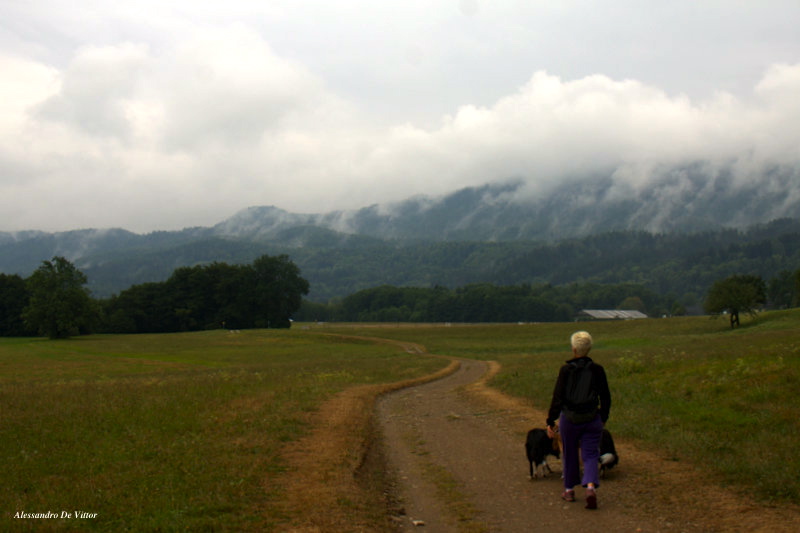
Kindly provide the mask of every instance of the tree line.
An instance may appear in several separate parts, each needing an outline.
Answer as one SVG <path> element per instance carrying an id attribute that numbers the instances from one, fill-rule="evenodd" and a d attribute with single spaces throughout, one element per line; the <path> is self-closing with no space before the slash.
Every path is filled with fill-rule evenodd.
<path id="1" fill-rule="evenodd" d="M 298 320 L 309 321 L 404 322 L 543 322 L 573 320 L 581 309 L 614 309 L 637 310 L 652 316 L 672 316 L 704 311 L 713 314 L 727 312 L 738 321 L 738 312 L 751 313 L 766 305 L 775 308 L 797 307 L 800 293 L 800 270 L 793 272 L 786 271 L 767 282 L 757 275 L 734 275 L 714 283 L 703 303 L 703 307 L 688 308 L 695 303 L 694 298 L 684 301 L 671 294 L 661 295 L 641 284 L 625 283 L 616 284 L 578 283 L 556 286 L 551 284 L 500 286 L 489 284 L 471 284 L 455 289 L 440 287 L 429 288 L 399 287 L 386 285 L 359 291 L 342 299 L 324 303 L 304 302 L 297 315 Z"/>
<path id="2" fill-rule="evenodd" d="M 404 322 L 533 322 L 568 321 L 573 320 L 576 310 L 587 307 L 617 308 L 620 304 L 638 308 L 662 308 L 662 298 L 641 285 L 625 284 L 614 285 L 580 284 L 558 287 L 547 284 L 535 286 L 524 284 L 512 286 L 499 286 L 483 283 L 468 285 L 454 289 L 439 286 L 431 288 L 397 287 L 386 285 L 359 291 L 340 300 L 323 304 L 305 301 L 298 314 L 298 320 L 307 321 Z"/>
<path id="3" fill-rule="evenodd" d="M 104 333 L 159 333 L 208 329 L 289 328 L 292 314 L 300 307 L 303 295 L 308 293 L 309 285 L 293 262 L 286 255 L 276 257 L 262 256 L 249 265 L 230 265 L 223 263 L 179 268 L 165 281 L 135 285 L 108 299 L 94 300 L 86 287 L 87 277 L 64 257 L 58 257 L 45 261 L 27 280 L 15 275 L 0 274 L 0 336 L 40 335 L 57 338 L 93 332 Z"/>
<path id="4" fill-rule="evenodd" d="M 344 298 L 321 303 L 302 300 L 309 291 L 309 282 L 301 277 L 299 268 L 285 255 L 275 257 L 263 256 L 248 265 L 230 265 L 223 263 L 179 268 L 165 281 L 135 285 L 108 299 L 93 300 L 86 288 L 87 276 L 61 256 L 45 262 L 26 280 L 16 275 L 0 274 L 0 336 L 42 335 L 57 338 L 86 333 L 155 333 L 215 329 L 282 328 L 290 326 L 292 318 L 303 321 L 416 322 L 544 322 L 573 320 L 579 310 L 590 308 L 638 310 L 651 316 L 684 315 L 692 303 L 670 294 L 662 295 L 641 284 L 630 283 L 606 284 L 585 282 L 556 286 L 551 284 L 498 286 L 488 283 L 470 284 L 454 289 L 438 286 L 432 288 L 381 286 L 358 291 Z M 793 272 L 783 271 L 767 282 L 757 275 L 733 275 L 714 283 L 703 302 L 705 312 L 713 314 L 728 313 L 733 327 L 739 324 L 739 313 L 753 313 L 762 307 L 783 308 L 797 306 L 800 295 L 800 273 L 799 269 Z"/>

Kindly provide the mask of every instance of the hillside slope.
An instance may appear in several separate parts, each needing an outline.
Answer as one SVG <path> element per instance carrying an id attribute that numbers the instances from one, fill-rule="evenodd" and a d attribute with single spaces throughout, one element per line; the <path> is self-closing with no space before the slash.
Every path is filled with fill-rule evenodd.
<path id="1" fill-rule="evenodd" d="M 800 198 L 793 173 L 778 172 L 750 188 L 736 183 L 732 175 L 719 175 L 711 178 L 695 168 L 665 175 L 659 186 L 642 191 L 622 190 L 612 178 L 562 185 L 546 197 L 530 198 L 520 183 L 467 188 L 440 198 L 411 198 L 395 204 L 321 214 L 295 214 L 273 207 L 251 207 L 214 226 L 140 235 L 121 229 L 93 229 L 54 233 L 35 232 L 0 233 L 0 272 L 28 275 L 43 261 L 60 254 L 87 273 L 93 294 L 104 298 L 135 284 L 166 279 L 176 267 L 215 262 L 246 263 L 263 254 L 289 254 L 311 283 L 311 299 L 324 300 L 382 284 L 450 287 L 479 282 L 502 284 L 533 283 L 561 284 L 576 281 L 644 283 L 660 293 L 703 293 L 714 280 L 732 273 L 752 273 L 771 278 L 781 271 L 797 269 L 800 226 Z M 774 214 L 789 217 L 769 222 Z"/>

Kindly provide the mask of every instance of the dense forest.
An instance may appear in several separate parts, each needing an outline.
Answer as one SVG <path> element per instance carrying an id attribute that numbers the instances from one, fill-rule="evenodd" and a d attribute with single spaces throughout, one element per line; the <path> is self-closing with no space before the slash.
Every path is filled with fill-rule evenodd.
<path id="1" fill-rule="evenodd" d="M 63 257 L 54 257 L 52 261 L 46 261 L 27 279 L 23 280 L 20 276 L 0 274 L 0 336 L 44 335 L 55 338 L 87 333 L 152 333 L 190 331 L 209 329 L 289 328 L 291 317 L 300 307 L 302 298 L 308 291 L 308 282 L 300 276 L 299 268 L 285 256 L 272 257 L 262 256 L 249 265 L 230 265 L 223 263 L 179 268 L 165 281 L 135 285 L 108 299 L 92 300 L 85 288 L 86 276 Z"/>
<path id="2" fill-rule="evenodd" d="M 289 328 L 292 315 L 300 308 L 302 297 L 308 293 L 309 286 L 297 267 L 287 256 L 262 256 L 249 265 L 230 265 L 222 263 L 200 266 L 178 268 L 166 282 L 136 285 L 109 299 L 101 302 L 102 314 L 101 330 L 119 333 L 166 332 L 208 329 Z"/>
<path id="3" fill-rule="evenodd" d="M 684 301 L 672 294 L 661 295 L 640 284 L 627 284 L 572 283 L 560 286 L 545 284 L 534 286 L 526 284 L 510 286 L 496 286 L 489 284 L 472 284 L 452 290 L 443 287 L 425 288 L 409 288 L 385 286 L 362 290 L 347 297 L 324 304 L 305 301 L 295 317 L 302 321 L 417 322 L 546 322 L 575 320 L 582 309 L 619 309 L 640 311 L 652 317 L 674 316 L 702 312 L 702 307 L 694 306 L 696 298 L 692 297 L 690 302 Z M 759 302 L 765 307 L 782 308 L 797 306 L 800 293 L 800 269 L 793 272 L 785 271 L 766 282 L 757 276 L 750 276 L 764 287 L 764 299 Z M 728 299 L 724 299 L 717 312 L 728 309 Z"/>
<path id="4" fill-rule="evenodd" d="M 222 262 L 230 264 L 248 264 L 263 255 L 288 255 L 310 283 L 309 300 L 320 303 L 343 298 L 364 289 L 384 286 L 456 289 L 467 285 L 487 283 L 498 286 L 585 283 L 615 284 L 638 283 L 661 295 L 675 294 L 681 301 L 700 303 L 702 297 L 716 280 L 738 273 L 754 274 L 768 280 L 783 271 L 793 271 L 800 267 L 800 219 L 784 219 L 742 230 L 730 229 L 693 233 L 656 234 L 644 232 L 618 231 L 552 242 L 519 241 L 435 241 L 385 240 L 310 226 L 287 228 L 264 240 L 215 236 L 192 230 L 177 233 L 159 232 L 141 237 L 123 232 L 106 232 L 100 237 L 80 232 L 42 236 L 19 243 L 0 244 L 0 271 L 27 276 L 44 260 L 58 254 L 69 258 L 88 278 L 88 287 L 95 298 L 107 298 L 138 284 L 166 281 L 177 268 Z"/>
<path id="5" fill-rule="evenodd" d="M 723 230 L 689 234 L 652 234 L 644 232 L 613 232 L 551 243 L 509 242 L 391 242 L 362 236 L 346 235 L 315 227 L 299 227 L 284 231 L 275 241 L 260 242 L 204 237 L 189 242 L 158 236 L 159 248 L 118 250 L 110 256 L 88 255 L 77 262 L 95 304 L 96 314 L 91 331 L 127 332 L 168 331 L 222 327 L 237 329 L 288 324 L 289 317 L 300 320 L 417 321 L 458 322 L 570 320 L 581 308 L 633 308 L 654 316 L 701 312 L 709 290 L 715 282 L 733 275 L 757 276 L 766 282 L 766 307 L 781 308 L 797 305 L 797 273 L 800 266 L 800 220 L 786 219 L 744 230 Z M 260 290 L 251 266 L 268 252 L 291 264 L 305 284 L 290 311 L 282 308 L 280 321 L 268 304 L 257 304 L 253 292 Z M 32 334 L 20 316 L 29 296 L 28 280 L 17 274 L 0 274 L 0 335 Z M 122 280 L 136 280 L 116 291 Z"/>
<path id="6" fill-rule="evenodd" d="M 262 254 L 290 256 L 310 283 L 309 300 L 321 303 L 342 298 L 359 291 L 384 285 L 427 288 L 440 287 L 454 289 L 468 285 L 486 283 L 498 286 L 585 283 L 615 284 L 628 283 L 640 284 L 661 295 L 672 294 L 691 305 L 699 305 L 702 297 L 716 280 L 738 273 L 754 274 L 768 280 L 783 271 L 793 271 L 800 267 L 800 221 L 787 219 L 744 231 L 731 229 L 692 234 L 652 234 L 644 232 L 614 232 L 550 243 L 522 241 L 485 242 L 450 241 L 446 242 L 385 241 L 361 236 L 345 235 L 318 228 L 294 228 L 283 233 L 276 241 L 258 242 L 218 238 L 196 240 L 179 246 L 137 251 L 112 257 L 87 257 L 77 263 L 89 278 L 89 287 L 97 296 L 106 297 L 135 284 L 166 279 L 178 266 L 206 264 L 216 261 L 238 264 L 249 263 Z M 122 280 L 130 280 L 129 284 L 119 287 Z"/>
<path id="7" fill-rule="evenodd" d="M 542 285 L 495 286 L 490 284 L 472 284 L 455 289 L 441 287 L 427 288 L 405 288 L 385 286 L 360 291 L 341 300 L 325 304 L 320 304 L 306 301 L 296 315 L 299 320 L 307 321 L 412 322 L 528 322 L 571 321 L 582 308 L 632 309 L 662 314 L 685 314 L 685 308 L 679 302 L 669 302 L 641 285 L 627 284 L 604 285 L 598 284 L 572 284 L 561 287 Z"/>

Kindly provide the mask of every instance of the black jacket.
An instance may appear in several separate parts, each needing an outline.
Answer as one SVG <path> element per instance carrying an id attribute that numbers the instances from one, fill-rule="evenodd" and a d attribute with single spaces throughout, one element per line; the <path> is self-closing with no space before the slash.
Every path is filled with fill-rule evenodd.
<path id="1" fill-rule="evenodd" d="M 599 401 L 599 412 L 602 422 L 605 424 L 609 417 L 611 404 L 611 397 L 606 375 L 604 368 L 600 365 L 593 362 L 587 355 L 583 358 L 593 363 L 591 367 L 592 371 L 592 386 L 598 395 Z M 574 358 L 567 361 L 561 368 L 554 389 L 550 407 L 548 412 L 547 425 L 552 426 L 559 417 L 563 407 L 563 402 L 565 382 L 566 377 L 570 364 L 573 364 L 577 360 Z"/>

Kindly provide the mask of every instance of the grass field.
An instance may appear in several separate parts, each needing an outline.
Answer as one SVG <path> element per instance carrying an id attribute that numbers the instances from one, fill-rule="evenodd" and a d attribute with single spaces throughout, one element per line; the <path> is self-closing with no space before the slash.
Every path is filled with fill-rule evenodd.
<path id="1" fill-rule="evenodd" d="M 587 329 L 596 342 L 591 356 L 605 367 L 612 391 L 612 411 L 608 427 L 614 434 L 638 440 L 643 446 L 667 452 L 670 458 L 710 471 L 709 482 L 732 483 L 761 500 L 777 502 L 800 499 L 800 461 L 795 448 L 800 439 L 800 402 L 796 401 L 800 384 L 800 310 L 763 313 L 755 320 L 747 319 L 739 329 L 731 331 L 726 320 L 700 317 L 603 322 L 521 325 L 367 328 L 371 335 L 418 341 L 434 353 L 500 361 L 503 368 L 490 385 L 514 396 L 529 399 L 535 407 L 547 410 L 560 364 L 570 357 L 569 336 L 578 329 Z M 544 420 L 535 420 L 532 425 L 544 427 Z"/>
<path id="2" fill-rule="evenodd" d="M 710 469 L 719 480 L 749 489 L 759 498 L 777 501 L 800 498 L 800 460 L 794 450 L 800 434 L 800 406 L 795 399 L 800 383 L 800 311 L 766 313 L 732 332 L 725 321 L 700 318 L 573 324 L 409 326 L 324 325 L 281 331 L 211 332 L 167 335 L 93 336 L 61 341 L 38 339 L 0 339 L 0 530 L 145 530 L 275 530 L 292 518 L 281 505 L 281 477 L 288 475 L 281 451 L 308 432 L 310 416 L 331 395 L 356 385 L 394 382 L 432 373 L 447 364 L 440 359 L 408 354 L 394 346 L 329 336 L 333 333 L 388 338 L 424 344 L 431 353 L 499 361 L 504 366 L 492 385 L 512 395 L 529 399 L 537 408 L 546 408 L 559 365 L 569 356 L 568 337 L 577 328 L 589 329 L 596 341 L 592 356 L 606 367 L 614 400 L 609 427 L 614 433 L 666 452 L 671 458 Z M 73 518 L 21 519 L 15 513 L 73 513 Z M 75 512 L 96 513 L 95 518 L 76 518 Z"/>
<path id="3" fill-rule="evenodd" d="M 402 353 L 394 346 L 338 340 L 308 332 L 264 330 L 234 334 L 224 331 L 170 335 L 94 336 L 62 341 L 31 339 L 0 339 L 0 530 L 152 531 L 195 530 L 268 530 L 284 518 L 271 502 L 280 498 L 278 479 L 286 468 L 279 451 L 307 431 L 308 413 L 337 391 L 359 384 L 392 382 L 433 372 L 446 364 L 440 360 Z M 16 513 L 49 513 L 73 513 L 73 519 L 14 519 Z M 76 512 L 97 513 L 97 518 L 76 518 Z"/>

